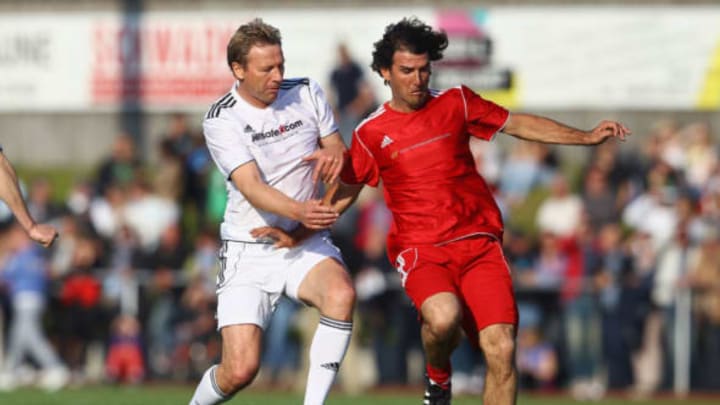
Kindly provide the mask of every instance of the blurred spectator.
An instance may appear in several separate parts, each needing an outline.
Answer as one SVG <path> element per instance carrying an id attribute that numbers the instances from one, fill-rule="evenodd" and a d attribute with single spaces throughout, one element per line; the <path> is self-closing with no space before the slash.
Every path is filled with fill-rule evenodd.
<path id="1" fill-rule="evenodd" d="M 543 201 L 540 206 L 537 213 L 537 224 L 539 232 L 556 234 L 560 238 L 570 237 L 576 235 L 580 224 L 583 208 L 582 201 L 579 197 L 571 192 L 567 179 L 563 174 L 559 173 L 554 176 L 551 183 L 550 190 L 550 196 Z"/>
<path id="2" fill-rule="evenodd" d="M 334 98 L 334 104 L 337 111 L 339 130 L 344 140 L 346 145 L 350 145 L 353 130 L 361 120 L 377 107 L 377 103 L 370 87 L 365 80 L 363 71 L 359 64 L 352 59 L 346 45 L 340 43 L 337 48 L 337 63 L 331 72 L 330 77 Z"/>
<path id="3" fill-rule="evenodd" d="M 194 134 L 192 137 L 192 148 L 186 159 L 185 191 L 187 200 L 194 205 L 197 215 L 201 216 L 200 227 L 205 226 L 208 222 L 213 223 L 210 219 L 206 217 L 206 206 L 208 203 L 208 192 L 210 180 L 210 175 L 215 168 L 208 150 L 201 134 Z"/>
<path id="4" fill-rule="evenodd" d="M 513 207 L 522 202 L 531 190 L 542 182 L 546 174 L 541 158 L 541 150 L 536 143 L 518 141 L 513 144 L 509 155 L 503 164 L 499 180 L 499 189 L 509 205 Z"/>
<path id="5" fill-rule="evenodd" d="M 192 131 L 189 124 L 187 115 L 183 113 L 173 113 L 170 117 L 167 131 L 162 138 L 162 143 L 167 143 L 172 154 L 180 157 L 183 159 L 188 156 L 193 146 Z"/>
<path id="6" fill-rule="evenodd" d="M 113 184 L 109 184 L 104 189 L 104 193 L 92 199 L 89 206 L 88 215 L 91 225 L 98 235 L 106 240 L 111 240 L 124 222 L 123 218 L 127 197 L 123 189 Z"/>
<path id="7" fill-rule="evenodd" d="M 642 334 L 640 346 L 632 355 L 632 361 L 634 377 L 633 394 L 638 397 L 642 397 L 652 394 L 660 385 L 663 372 L 661 341 L 664 313 L 652 298 L 648 297 L 645 303 L 649 309 L 642 327 Z M 649 284 L 650 294 L 652 294 L 654 280 L 656 276 L 657 258 L 658 253 L 655 248 L 651 236 L 641 231 L 636 231 L 629 235 L 628 246 L 628 252 L 633 267 L 632 271 L 638 279 L 644 280 Z"/>
<path id="8" fill-rule="evenodd" d="M 598 239 L 599 269 L 596 276 L 596 281 L 599 291 L 600 306 L 602 311 L 602 342 L 604 363 L 607 371 L 607 388 L 613 389 L 628 388 L 633 382 L 633 374 L 630 359 L 631 352 L 639 347 L 641 339 L 642 325 L 646 314 L 645 309 L 631 291 L 637 281 L 633 272 L 630 259 L 624 250 L 621 228 L 616 224 L 609 224 L 601 227 Z"/>
<path id="9" fill-rule="evenodd" d="M 553 389 L 556 385 L 559 370 L 558 357 L 556 351 L 552 344 L 543 337 L 538 320 L 535 322 L 526 322 L 518 328 L 517 367 L 520 386 L 527 389 Z"/>
<path id="10" fill-rule="evenodd" d="M 555 235 L 546 231 L 540 235 L 538 256 L 533 266 L 532 272 L 525 274 L 523 278 L 519 280 L 521 284 L 529 287 L 552 290 L 558 291 L 566 274 L 568 263 L 568 258 L 561 245 L 562 241 Z"/>
<path id="11" fill-rule="evenodd" d="M 535 239 L 529 234 L 523 231 L 510 229 L 506 231 L 503 241 L 505 255 L 513 274 L 516 283 L 524 283 L 523 278 L 528 277 L 525 274 L 532 271 L 534 264 L 537 259 L 537 252 L 535 244 Z"/>
<path id="12" fill-rule="evenodd" d="M 156 169 L 153 172 L 153 188 L 159 197 L 165 199 L 179 203 L 184 191 L 184 161 L 182 157 L 175 152 L 171 140 L 167 139 L 163 139 L 158 146 L 159 157 Z"/>
<path id="13" fill-rule="evenodd" d="M 220 247 L 214 230 L 206 229 L 199 230 L 194 242 L 194 248 L 183 265 L 185 275 L 185 279 L 193 282 L 197 281 L 205 288 L 208 293 L 214 295 L 216 288 L 216 278 L 220 268 L 220 264 L 218 258 L 218 250 Z"/>
<path id="14" fill-rule="evenodd" d="M 137 384 L 143 380 L 145 373 L 145 367 L 143 355 L 142 340 L 140 331 L 141 327 L 137 319 L 129 315 L 120 315 L 112 322 L 110 340 L 106 362 L 106 374 L 108 379 L 113 382 Z"/>
<path id="15" fill-rule="evenodd" d="M 672 121 L 660 121 L 654 130 L 653 136 L 656 136 L 658 141 L 658 156 L 661 161 L 669 166 L 674 170 L 681 171 L 686 167 L 686 152 L 676 123 Z"/>
<path id="16" fill-rule="evenodd" d="M 265 337 L 265 345 L 262 363 L 263 368 L 267 373 L 268 382 L 272 387 L 282 389 L 291 388 L 299 376 L 301 343 L 298 334 L 294 329 L 294 321 L 299 309 L 301 308 L 299 304 L 282 296 L 274 314 L 271 319 Z"/>
<path id="17" fill-rule="evenodd" d="M 697 346 L 695 353 L 700 356 L 695 358 L 697 365 L 698 387 L 707 390 L 720 390 L 720 231 L 717 223 L 705 223 L 698 251 L 690 259 L 688 274 L 682 283 L 692 288 L 694 293 L 694 306 L 696 318 L 693 330 L 697 332 Z"/>
<path id="18" fill-rule="evenodd" d="M 590 168 L 586 173 L 583 182 L 583 189 L 582 198 L 585 211 L 590 226 L 593 231 L 597 231 L 604 225 L 616 222 L 619 216 L 615 193 L 609 186 L 606 173 L 597 168 Z"/>
<path id="19" fill-rule="evenodd" d="M 73 184 L 71 189 L 69 191 L 65 203 L 66 208 L 74 215 L 80 218 L 85 218 L 89 215 L 88 213 L 93 195 L 93 190 L 89 183 L 81 181 Z"/>
<path id="20" fill-rule="evenodd" d="M 13 223 L 8 231 L 4 242 L 9 252 L 0 275 L 0 279 L 6 287 L 11 299 L 13 314 L 9 332 L 9 341 L 6 360 L 2 365 L 0 376 L 0 389 L 7 390 L 16 388 L 16 371 L 27 355 L 40 367 L 41 376 L 39 383 L 45 389 L 56 390 L 64 386 L 69 380 L 69 374 L 45 336 L 42 324 L 42 317 L 45 310 L 47 297 L 48 267 L 41 250 L 27 235 L 19 224 Z"/>
<path id="21" fill-rule="evenodd" d="M 178 301 L 182 293 L 180 281 L 181 270 L 187 255 L 181 236 L 181 232 L 178 224 L 173 224 L 163 230 L 157 248 L 151 251 L 140 251 L 134 260 L 135 268 L 146 270 L 148 277 L 145 282 L 143 302 L 145 309 L 141 315 L 141 319 L 148 319 L 145 328 L 148 339 L 149 351 L 149 364 L 150 372 L 157 377 L 168 377 L 172 375 L 173 369 L 172 361 L 178 337 L 175 333 L 174 326 L 178 312 Z"/>
<path id="22" fill-rule="evenodd" d="M 656 163 L 647 174 L 647 190 L 629 203 L 624 209 L 622 216 L 623 222 L 634 229 L 650 236 L 655 249 L 659 251 L 672 239 L 677 219 L 673 207 L 679 191 L 670 181 L 671 171 L 669 167 L 663 163 Z"/>
<path id="23" fill-rule="evenodd" d="M 562 290 L 563 332 L 560 351 L 566 370 L 565 376 L 571 393 L 576 400 L 597 399 L 603 395 L 605 390 L 604 383 L 606 377 L 602 374 L 601 335 L 601 324 L 597 293 L 594 281 L 603 254 L 598 251 L 594 233 L 585 217 L 580 223 L 576 236 L 563 240 L 563 249 L 568 256 L 568 268 Z"/>
<path id="24" fill-rule="evenodd" d="M 173 368 L 172 376 L 178 379 L 190 379 L 194 380 L 201 377 L 204 371 L 212 364 L 218 361 L 220 354 L 220 340 L 216 330 L 215 310 L 216 306 L 216 297 L 214 291 L 208 292 L 201 279 L 196 279 L 189 282 L 184 290 L 171 320 L 173 330 L 175 334 L 173 352 L 171 360 Z"/>
<path id="25" fill-rule="evenodd" d="M 408 301 L 402 292 L 399 275 L 388 261 L 385 250 L 385 239 L 390 225 L 391 215 L 384 202 L 381 189 L 370 189 L 367 193 L 367 199 L 360 204 L 358 221 L 355 231 L 355 245 L 361 253 L 361 260 L 358 272 L 355 277 L 358 304 L 362 324 L 372 348 L 378 376 L 378 384 L 403 384 L 408 382 L 407 356 L 413 337 L 413 330 L 418 328 L 414 325 L 412 311 Z"/>
<path id="26" fill-rule="evenodd" d="M 163 235 L 168 229 L 177 225 L 180 218 L 180 211 L 178 203 L 155 194 L 150 185 L 141 180 L 132 183 L 128 191 L 128 198 L 123 211 L 123 220 L 137 237 L 140 248 L 150 253 L 157 248 Z M 176 269 L 181 268 L 177 265 Z"/>
<path id="27" fill-rule="evenodd" d="M 668 387 L 672 382 L 674 366 L 673 352 L 675 344 L 674 340 L 675 306 L 679 283 L 687 269 L 689 257 L 693 248 L 690 246 L 687 231 L 684 227 L 678 224 L 673 237 L 668 244 L 663 247 L 662 251 L 658 252 L 657 267 L 654 279 L 652 294 L 653 303 L 661 310 L 663 328 L 660 332 L 663 345 L 662 361 L 663 367 L 663 384 Z"/>
<path id="28" fill-rule="evenodd" d="M 77 246 L 80 235 L 78 220 L 72 214 L 67 214 L 60 217 L 59 221 L 58 230 L 63 236 L 55 244 L 50 257 L 50 262 L 51 274 L 55 277 L 64 277 L 72 270 L 74 253 Z"/>
<path id="29" fill-rule="evenodd" d="M 103 300 L 110 311 L 131 315 L 139 314 L 138 299 L 139 282 L 137 272 L 134 267 L 134 261 L 138 253 L 139 248 L 137 239 L 128 226 L 123 225 L 113 238 L 107 260 L 108 271 L 104 274 L 103 285 Z"/>
<path id="30" fill-rule="evenodd" d="M 71 261 L 69 273 L 62 278 L 60 282 L 58 314 L 59 318 L 58 327 L 60 334 L 60 352 L 70 368 L 79 380 L 85 377 L 84 373 L 87 359 L 87 351 L 90 344 L 97 341 L 102 341 L 108 326 L 105 321 L 103 312 L 100 306 L 101 292 L 101 283 L 93 272 L 97 262 L 99 253 L 97 243 L 93 240 L 83 236 L 76 239 Z"/>
<path id="31" fill-rule="evenodd" d="M 706 123 L 695 123 L 685 127 L 682 131 L 682 138 L 686 140 L 687 146 L 685 153 L 686 157 L 685 178 L 694 198 L 698 198 L 703 188 L 708 182 L 714 170 L 718 163 L 718 153 L 713 144 L 709 125 Z"/>
<path id="32" fill-rule="evenodd" d="M 100 195 L 104 195 L 106 190 L 111 184 L 122 185 L 128 184 L 136 178 L 137 174 L 141 167 L 141 163 L 136 153 L 135 144 L 131 136 L 127 134 L 121 134 L 116 137 L 112 147 L 111 155 L 102 161 L 98 169 L 96 177 L 96 192 Z"/>
<path id="33" fill-rule="evenodd" d="M 45 222 L 57 218 L 61 213 L 62 209 L 59 205 L 52 201 L 52 184 L 45 178 L 37 178 L 31 184 L 28 199 L 28 209 L 32 217 L 39 222 Z"/>

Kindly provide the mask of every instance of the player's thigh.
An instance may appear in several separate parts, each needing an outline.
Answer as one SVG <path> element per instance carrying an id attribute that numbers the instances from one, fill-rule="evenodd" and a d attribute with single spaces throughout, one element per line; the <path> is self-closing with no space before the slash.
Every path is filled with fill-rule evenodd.
<path id="1" fill-rule="evenodd" d="M 308 272 L 300 284 L 297 290 L 297 297 L 302 301 L 317 307 L 322 305 L 323 301 L 331 299 L 336 300 L 339 298 L 329 298 L 335 294 L 348 297 L 351 301 L 354 296 L 352 281 L 348 273 L 342 265 L 333 258 L 326 258 L 313 266 Z"/>
<path id="2" fill-rule="evenodd" d="M 351 310 L 354 303 L 354 291 L 351 279 L 343 263 L 339 249 L 333 245 L 328 237 L 321 235 L 316 235 L 299 247 L 298 257 L 293 261 L 288 270 L 288 276 L 286 282 L 286 293 L 290 298 L 301 301 L 321 309 L 328 305 L 350 306 L 342 309 L 346 311 Z"/>
<path id="3" fill-rule="evenodd" d="M 424 303 L 433 297 L 439 299 L 433 299 L 427 307 L 429 311 L 439 305 L 445 305 L 452 301 L 446 296 L 451 295 L 458 296 L 459 294 L 451 260 L 442 248 L 427 246 L 407 249 L 399 253 L 395 260 L 395 267 L 400 274 L 403 286 L 407 294 L 420 314 L 424 315 L 427 311 L 423 310 Z"/>
<path id="4" fill-rule="evenodd" d="M 465 270 L 460 280 L 460 287 L 463 300 L 466 307 L 463 323 L 464 328 L 469 338 L 478 340 L 477 333 L 490 325 L 501 324 L 517 325 L 518 315 L 512 280 L 508 265 L 503 255 L 501 242 L 488 238 L 480 238 L 471 242 L 476 256 Z"/>

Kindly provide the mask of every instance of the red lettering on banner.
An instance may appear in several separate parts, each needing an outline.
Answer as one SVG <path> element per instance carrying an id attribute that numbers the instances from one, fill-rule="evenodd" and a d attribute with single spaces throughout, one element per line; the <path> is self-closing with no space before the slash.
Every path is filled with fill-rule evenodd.
<path id="1" fill-rule="evenodd" d="M 177 105 L 205 105 L 230 87 L 233 80 L 226 67 L 225 49 L 228 40 L 235 30 L 229 25 L 217 27 L 217 22 L 188 23 L 184 22 L 145 22 L 143 26 L 122 26 L 116 21 L 109 23 L 105 20 L 94 27 L 92 79 L 92 98 L 94 103 L 100 105 L 113 105 L 125 100 L 130 99 L 150 105 L 172 106 Z"/>
<path id="2" fill-rule="evenodd" d="M 159 27 L 157 31 L 152 34 L 149 38 L 153 38 L 149 41 L 154 45 L 156 50 L 158 59 L 160 62 L 162 64 L 167 62 L 169 58 L 170 47 L 171 41 L 171 33 L 169 28 L 163 27 Z"/>

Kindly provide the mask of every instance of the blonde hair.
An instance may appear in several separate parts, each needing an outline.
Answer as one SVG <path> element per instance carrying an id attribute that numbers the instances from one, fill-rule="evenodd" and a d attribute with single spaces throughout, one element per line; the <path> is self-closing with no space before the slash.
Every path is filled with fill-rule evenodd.
<path id="1" fill-rule="evenodd" d="M 264 45 L 281 45 L 281 35 L 278 29 L 264 22 L 259 17 L 249 22 L 240 26 L 229 40 L 227 47 L 227 62 L 229 67 L 232 68 L 232 63 L 236 62 L 245 67 L 248 53 L 252 47 L 259 44 Z"/>

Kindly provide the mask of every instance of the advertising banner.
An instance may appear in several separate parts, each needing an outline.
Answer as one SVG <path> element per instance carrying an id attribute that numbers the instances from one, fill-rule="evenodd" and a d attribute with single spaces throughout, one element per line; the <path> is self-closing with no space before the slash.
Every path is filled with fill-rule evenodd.
<path id="1" fill-rule="evenodd" d="M 361 67 L 380 100 L 390 96 L 381 79 L 369 70 L 373 42 L 380 38 L 386 25 L 411 14 L 446 31 L 451 39 L 444 59 L 433 67 L 433 87 L 444 88 L 464 83 L 489 98 L 513 108 L 542 109 L 720 109 L 720 7 L 557 7 L 501 7 L 485 9 L 395 8 L 303 8 L 221 13 L 216 11 L 150 12 L 135 17 L 112 13 L 0 14 L 0 111 L 83 111 L 143 108 L 152 111 L 184 110 L 201 111 L 233 84 L 224 52 L 227 42 L 237 26 L 257 16 L 282 29 L 287 77 L 309 76 L 328 88 L 328 76 L 337 60 L 336 47 L 344 42 Z"/>

